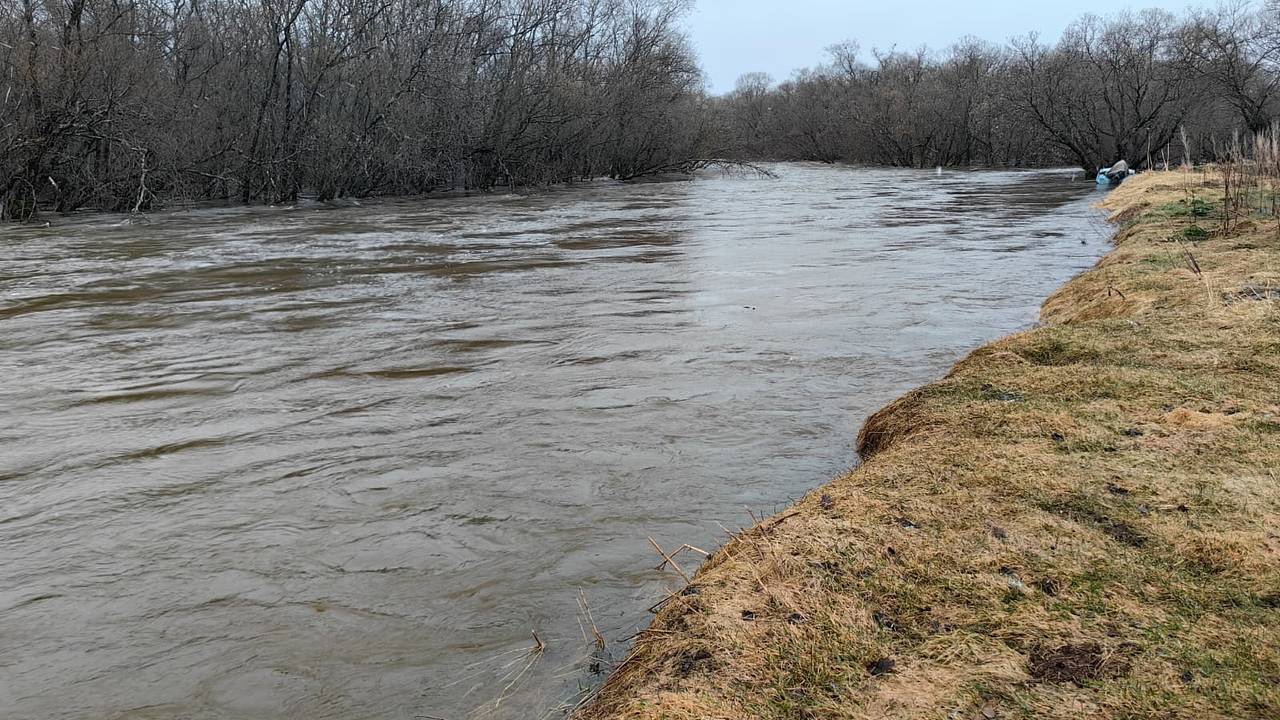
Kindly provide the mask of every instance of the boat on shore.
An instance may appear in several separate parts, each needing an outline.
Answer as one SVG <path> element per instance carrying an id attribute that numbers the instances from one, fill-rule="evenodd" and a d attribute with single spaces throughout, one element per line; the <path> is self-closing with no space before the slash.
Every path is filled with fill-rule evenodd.
<path id="1" fill-rule="evenodd" d="M 1096 183 L 1100 186 L 1117 186 L 1126 178 L 1135 173 L 1129 167 L 1126 161 L 1121 160 L 1109 168 L 1099 169 L 1096 179 Z"/>

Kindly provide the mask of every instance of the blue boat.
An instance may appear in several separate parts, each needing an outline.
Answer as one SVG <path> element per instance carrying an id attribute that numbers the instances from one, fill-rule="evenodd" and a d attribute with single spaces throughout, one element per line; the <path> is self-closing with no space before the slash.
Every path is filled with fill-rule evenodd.
<path id="1" fill-rule="evenodd" d="M 1126 161 L 1122 160 L 1111 167 L 1104 169 L 1100 169 L 1096 177 L 1096 183 L 1100 186 L 1113 186 L 1118 185 L 1127 177 L 1133 173 Z"/>

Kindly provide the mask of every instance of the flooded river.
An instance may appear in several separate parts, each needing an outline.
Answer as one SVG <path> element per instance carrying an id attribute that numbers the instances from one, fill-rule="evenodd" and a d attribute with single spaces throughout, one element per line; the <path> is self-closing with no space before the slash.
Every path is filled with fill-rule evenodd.
<path id="1" fill-rule="evenodd" d="M 862 418 L 901 392 L 938 376 L 975 345 L 1032 324 L 1043 297 L 1106 250 L 1094 186 L 1062 173 L 933 173 L 787 165 L 776 180 L 740 176 L 629 186 L 605 184 L 520 196 L 368 202 L 363 206 L 203 210 L 157 215 L 146 225 L 121 224 L 118 217 L 55 218 L 51 228 L 0 226 L 0 716 L 10 719 L 91 718 L 437 718 L 558 716 L 557 707 L 594 682 L 581 600 L 617 657 L 674 578 L 646 541 L 713 547 L 752 513 L 770 513 L 856 462 L 852 441 Z M 532 656 L 535 630 L 547 649 Z"/>

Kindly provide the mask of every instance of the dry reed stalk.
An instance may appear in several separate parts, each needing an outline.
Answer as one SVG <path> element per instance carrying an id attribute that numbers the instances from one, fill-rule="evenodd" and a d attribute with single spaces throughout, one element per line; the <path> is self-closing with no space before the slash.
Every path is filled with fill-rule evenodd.
<path id="1" fill-rule="evenodd" d="M 594 640 L 595 647 L 597 651 L 603 651 L 606 645 L 606 641 L 604 636 L 598 628 L 593 618 L 585 592 L 580 587 L 580 601 L 582 610 L 587 620 L 592 635 Z"/>
<path id="2" fill-rule="evenodd" d="M 691 582 L 691 578 L 675 561 L 672 555 L 670 555 L 651 537 L 647 537 L 648 541 L 663 559 L 663 562 L 658 565 L 656 569 L 661 570 L 668 564 L 679 573 L 687 584 Z"/>

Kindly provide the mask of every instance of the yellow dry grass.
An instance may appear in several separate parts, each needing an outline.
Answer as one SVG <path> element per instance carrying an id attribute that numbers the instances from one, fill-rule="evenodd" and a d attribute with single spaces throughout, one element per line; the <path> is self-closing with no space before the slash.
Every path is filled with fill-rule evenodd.
<path id="1" fill-rule="evenodd" d="M 1255 218 L 1224 234 L 1215 220 L 1213 175 L 1172 173 L 1139 175 L 1111 194 L 1107 202 L 1120 224 L 1116 247 L 1095 269 L 1073 280 L 1043 305 L 1043 326 L 978 349 L 943 380 L 909 394 L 870 418 L 859 439 L 864 465 L 811 494 L 786 513 L 736 537 L 708 560 L 686 592 L 670 600 L 581 718 L 852 718 L 1280 718 L 1280 289 L 1280 228 L 1273 219 Z M 1203 238 L 1192 223 L 1214 232 Z"/>

